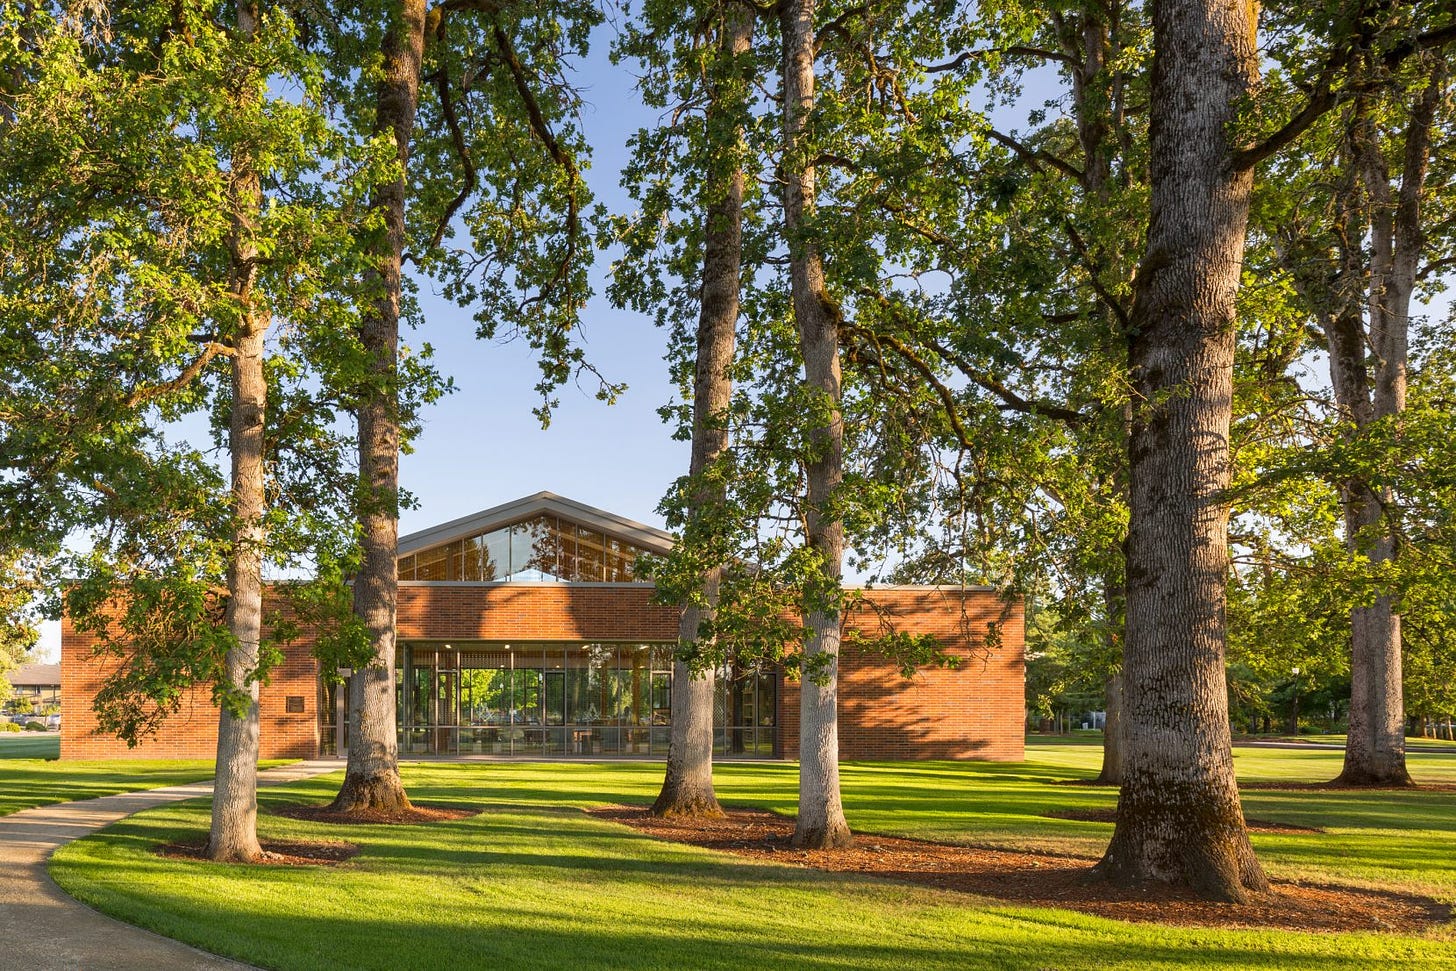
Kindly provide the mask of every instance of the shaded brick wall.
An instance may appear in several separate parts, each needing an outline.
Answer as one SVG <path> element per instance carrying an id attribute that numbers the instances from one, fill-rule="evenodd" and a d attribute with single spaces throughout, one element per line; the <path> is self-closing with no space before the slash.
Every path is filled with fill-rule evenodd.
<path id="1" fill-rule="evenodd" d="M 137 758 L 160 759 L 210 759 L 215 758 L 218 714 L 207 688 L 188 690 L 178 711 L 169 718 L 161 732 L 132 749 L 114 736 L 97 734 L 97 720 L 91 700 L 119 662 L 117 658 L 93 656 L 94 636 L 76 631 L 67 617 L 62 620 L 62 708 L 61 759 Z M 260 758 L 313 758 L 319 752 L 318 667 L 312 656 L 312 639 L 304 637 L 285 647 L 285 660 L 275 668 L 260 693 Z M 288 697 L 302 698 L 303 712 L 286 711 Z M 265 602 L 265 615 L 277 606 Z"/>
<path id="2" fill-rule="evenodd" d="M 962 660 L 957 668 L 923 667 L 907 679 L 893 662 L 848 643 L 842 648 L 839 675 L 839 746 L 841 758 L 864 760 L 969 759 L 1018 762 L 1024 758 L 1024 637 L 1022 604 L 1002 601 L 994 592 L 951 588 L 877 588 L 863 593 L 879 610 L 861 606 L 846 618 L 846 630 L 861 630 L 867 638 L 880 630 L 882 617 L 900 631 L 934 634 L 944 650 Z M 780 732 L 784 758 L 797 758 L 799 738 L 799 684 L 783 683 Z M 996 636 L 987 640 L 993 624 Z"/>
<path id="3" fill-rule="evenodd" d="M 909 759 L 942 758 L 1016 760 L 1022 758 L 1024 703 L 1022 608 L 985 591 L 929 588 L 881 588 L 865 593 L 881 610 L 860 609 L 846 625 L 874 634 L 882 617 L 902 631 L 935 634 L 947 650 L 964 659 L 958 670 L 926 668 L 907 680 L 892 663 L 847 645 L 841 660 L 840 747 L 844 759 Z M 398 621 L 400 640 L 548 640 L 672 641 L 677 636 L 678 610 L 651 603 L 652 589 L 642 585 L 498 585 L 403 583 L 400 589 Z M 211 758 L 215 753 L 217 716 L 206 691 L 191 692 L 161 737 L 131 750 L 115 738 L 96 736 L 91 700 L 115 662 L 91 657 L 92 640 L 65 623 L 62 637 L 63 758 Z M 313 757 L 319 750 L 317 666 L 310 655 L 312 641 L 304 637 L 286 647 L 285 661 L 262 691 L 262 758 Z M 779 720 L 783 756 L 797 756 L 799 685 L 782 683 Z M 305 699 L 303 714 L 285 711 L 289 695 Z M 985 637 L 990 624 L 996 624 L 999 640 L 990 646 Z"/>

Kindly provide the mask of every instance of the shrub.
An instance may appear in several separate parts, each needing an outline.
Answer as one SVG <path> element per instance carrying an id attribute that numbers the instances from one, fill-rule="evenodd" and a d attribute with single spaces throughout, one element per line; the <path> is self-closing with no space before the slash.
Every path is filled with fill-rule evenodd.
<path id="1" fill-rule="evenodd" d="M 37 721 L 30 721 L 24 726 L 24 730 L 33 732 L 38 731 L 42 732 L 47 731 L 47 727 L 43 722 Z"/>
<path id="2" fill-rule="evenodd" d="M 22 731 L 21 726 L 12 722 L 6 721 L 4 722 L 0 722 L 0 732 L 18 732 Z"/>

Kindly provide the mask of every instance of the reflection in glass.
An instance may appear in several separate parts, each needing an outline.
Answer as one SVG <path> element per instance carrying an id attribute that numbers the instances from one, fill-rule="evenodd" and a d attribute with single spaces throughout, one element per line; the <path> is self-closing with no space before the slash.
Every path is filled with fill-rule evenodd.
<path id="1" fill-rule="evenodd" d="M 507 645 L 475 643 L 467 645 L 401 644 L 397 682 L 401 753 L 464 754 L 513 756 L 579 755 L 667 755 L 671 719 L 672 644 L 536 643 Z M 714 707 L 715 749 L 721 755 L 768 757 L 773 756 L 778 676 L 770 669 L 742 667 L 719 669 Z"/>
<path id="2" fill-rule="evenodd" d="M 648 551 L 631 543 L 550 515 L 541 515 L 522 522 L 402 557 L 397 561 L 400 580 L 484 582 L 502 580 L 588 582 L 633 582 L 638 558 Z"/>

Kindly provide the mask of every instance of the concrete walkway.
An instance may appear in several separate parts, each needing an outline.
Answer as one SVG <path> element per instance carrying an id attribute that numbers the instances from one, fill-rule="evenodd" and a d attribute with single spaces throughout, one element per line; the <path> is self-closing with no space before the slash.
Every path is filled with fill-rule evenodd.
<path id="1" fill-rule="evenodd" d="M 134 813 L 162 805 L 211 795 L 212 781 L 43 806 L 0 817 L 0 965 L 26 971 L 182 971 L 186 969 L 244 969 L 249 967 L 199 950 L 100 914 L 66 895 L 49 877 L 45 865 L 55 849 Z M 278 785 L 343 769 L 340 759 L 301 762 L 260 772 L 260 785 Z"/>

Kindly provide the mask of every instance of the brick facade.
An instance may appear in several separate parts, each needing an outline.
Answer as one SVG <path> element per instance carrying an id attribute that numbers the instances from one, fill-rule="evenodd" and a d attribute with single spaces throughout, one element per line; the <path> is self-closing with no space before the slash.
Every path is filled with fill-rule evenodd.
<path id="1" fill-rule="evenodd" d="M 135 758 L 154 759 L 213 759 L 216 755 L 218 713 L 206 688 L 189 690 L 162 732 L 132 748 L 113 736 L 99 734 L 92 699 L 119 662 L 114 658 L 94 656 L 95 636 L 76 631 L 68 618 L 63 618 L 61 653 L 62 710 L 61 759 Z M 313 758 L 319 753 L 318 666 L 312 655 L 313 641 L 305 636 L 288 645 L 282 663 L 274 668 L 260 692 L 260 759 Z M 289 699 L 302 699 L 302 712 L 288 712 Z"/>
<path id="2" fill-rule="evenodd" d="M 907 680 L 894 665 L 847 644 L 842 654 L 840 677 L 840 750 L 845 759 L 919 759 L 930 758 L 1018 760 L 1023 756 L 1024 672 L 1022 612 L 1020 604 L 1004 602 L 989 590 L 917 587 L 879 588 L 864 593 L 878 610 L 861 607 L 849 616 L 847 626 L 873 632 L 883 617 L 902 631 L 934 634 L 945 649 L 963 660 L 956 669 L 924 668 Z M 400 587 L 398 626 L 400 640 L 471 641 L 673 641 L 677 635 L 678 610 L 651 603 L 652 588 L 639 584 L 498 584 L 405 582 Z M 113 738 L 98 736 L 90 701 L 114 664 L 91 656 L 93 640 L 65 623 L 62 636 L 62 758 L 211 758 L 215 753 L 217 715 L 205 690 L 190 693 L 162 736 L 131 749 Z M 319 752 L 317 667 L 307 638 L 287 647 L 284 661 L 262 690 L 262 758 L 312 757 Z M 785 682 L 780 692 L 779 733 L 783 755 L 792 759 L 797 753 L 798 685 Z M 303 713 L 287 713 L 287 698 L 303 698 Z"/>

